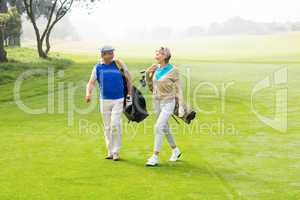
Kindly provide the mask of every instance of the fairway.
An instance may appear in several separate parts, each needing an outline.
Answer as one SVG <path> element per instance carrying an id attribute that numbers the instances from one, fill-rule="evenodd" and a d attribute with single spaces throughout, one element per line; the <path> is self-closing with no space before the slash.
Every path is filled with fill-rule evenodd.
<path id="1" fill-rule="evenodd" d="M 94 92 L 93 107 L 89 113 L 80 112 L 89 106 L 84 102 L 85 85 L 98 58 L 96 52 L 81 54 L 77 52 L 68 53 L 58 47 L 58 53 L 52 53 L 50 61 L 43 61 L 37 57 L 35 50 L 28 48 L 8 49 L 9 63 L 0 65 L 0 187 L 0 199 L 130 199 L 175 200 L 184 199 L 205 200 L 232 199 L 295 200 L 300 199 L 300 124 L 299 120 L 300 108 L 300 60 L 299 33 L 292 35 L 260 36 L 246 37 L 238 39 L 222 38 L 187 43 L 185 47 L 180 44 L 170 44 L 175 54 L 173 62 L 180 68 L 184 85 L 186 100 L 198 110 L 197 118 L 188 126 L 171 120 L 171 125 L 177 142 L 183 153 L 179 161 L 173 164 L 168 161 L 171 151 L 165 139 L 160 158 L 160 166 L 153 168 L 144 167 L 146 160 L 152 153 L 154 137 L 153 128 L 155 122 L 150 94 L 146 88 L 140 89 L 147 98 L 147 105 L 151 115 L 143 123 L 129 123 L 123 116 L 123 144 L 120 163 L 103 159 L 106 155 L 98 99 L 98 91 Z M 119 46 L 118 52 L 134 76 L 135 84 L 139 86 L 139 71 L 153 64 L 152 53 L 155 45 Z M 40 114 L 28 114 L 15 103 L 13 92 L 16 78 L 25 70 L 43 69 L 49 74 L 48 68 L 54 70 L 54 92 L 47 93 L 49 80 L 46 74 L 31 76 L 23 80 L 20 96 L 24 104 L 33 109 L 45 108 L 48 112 Z M 279 130 L 263 122 L 254 111 L 271 120 L 276 114 L 276 94 L 278 90 L 288 91 L 287 102 L 287 129 Z M 287 81 L 264 88 L 256 93 L 251 104 L 251 95 L 255 86 L 267 77 L 273 84 L 276 74 L 287 72 Z M 54 104 L 49 106 L 49 95 L 54 97 Z"/>

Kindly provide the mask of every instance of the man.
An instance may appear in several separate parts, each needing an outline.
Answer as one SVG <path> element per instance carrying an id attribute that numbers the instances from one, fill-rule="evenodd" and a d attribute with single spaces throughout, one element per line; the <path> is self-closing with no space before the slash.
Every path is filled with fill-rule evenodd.
<path id="1" fill-rule="evenodd" d="M 114 48 L 110 46 L 105 46 L 101 48 L 101 58 L 100 63 L 95 66 L 92 71 L 91 76 L 86 88 L 86 95 L 85 99 L 88 104 L 91 100 L 92 92 L 97 81 L 100 89 L 100 105 L 104 126 L 104 133 L 108 155 L 107 155 L 106 159 L 112 159 L 117 162 L 120 158 L 119 153 L 121 146 L 122 135 L 121 124 L 121 117 L 123 110 L 125 94 L 125 89 L 127 89 L 126 104 L 130 104 L 132 100 L 131 99 L 131 91 L 132 85 L 131 76 L 128 71 L 124 63 L 120 61 L 115 59 Z M 126 81 L 126 84 L 123 82 Z"/>

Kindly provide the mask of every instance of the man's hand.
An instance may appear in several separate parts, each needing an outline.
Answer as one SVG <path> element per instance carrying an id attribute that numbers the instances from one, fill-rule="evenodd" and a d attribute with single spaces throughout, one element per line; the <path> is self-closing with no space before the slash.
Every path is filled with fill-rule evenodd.
<path id="1" fill-rule="evenodd" d="M 90 96 L 85 96 L 85 100 L 87 104 L 88 103 L 90 102 L 92 97 Z"/>
<path id="2" fill-rule="evenodd" d="M 127 107 L 131 105 L 132 105 L 132 97 L 129 95 L 127 95 L 126 98 L 126 105 L 125 106 Z"/>
<path id="3" fill-rule="evenodd" d="M 92 78 L 91 78 L 88 83 L 86 87 L 86 94 L 85 99 L 86 103 L 89 103 L 91 101 L 92 97 L 92 92 L 96 82 L 96 79 Z M 93 77 L 93 74 L 92 75 Z"/>

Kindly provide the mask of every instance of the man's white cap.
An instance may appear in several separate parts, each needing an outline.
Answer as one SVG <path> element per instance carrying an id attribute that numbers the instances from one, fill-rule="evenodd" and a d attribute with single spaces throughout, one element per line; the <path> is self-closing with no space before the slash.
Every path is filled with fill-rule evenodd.
<path id="1" fill-rule="evenodd" d="M 101 52 L 102 53 L 113 52 L 115 50 L 112 46 L 108 45 L 103 46 L 100 50 Z"/>

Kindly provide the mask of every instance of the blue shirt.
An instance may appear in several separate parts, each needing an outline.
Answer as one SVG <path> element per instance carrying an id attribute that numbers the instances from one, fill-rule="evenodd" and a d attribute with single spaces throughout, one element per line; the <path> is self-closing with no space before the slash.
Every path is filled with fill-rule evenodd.
<path id="1" fill-rule="evenodd" d="M 100 63 L 96 65 L 92 74 L 94 73 L 95 79 L 97 79 L 99 85 L 100 91 L 100 98 L 103 99 L 117 99 L 124 98 L 124 83 L 122 75 L 115 62 L 116 61 L 114 61 L 109 64 Z"/>
<path id="2" fill-rule="evenodd" d="M 166 66 L 162 67 L 158 66 L 158 68 L 156 70 L 155 75 L 155 79 L 158 80 L 159 80 L 169 72 L 173 69 L 173 65 L 172 65 L 168 63 Z"/>

